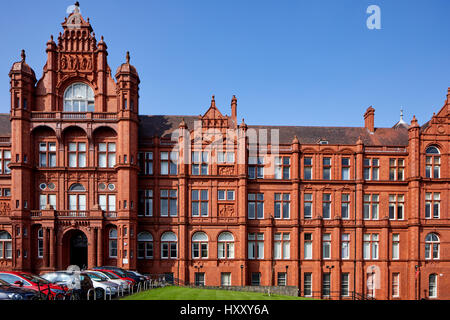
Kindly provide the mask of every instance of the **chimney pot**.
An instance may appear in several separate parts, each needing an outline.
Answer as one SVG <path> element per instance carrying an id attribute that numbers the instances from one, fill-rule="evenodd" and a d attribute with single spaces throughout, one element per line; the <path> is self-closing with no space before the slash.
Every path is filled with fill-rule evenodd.
<path id="1" fill-rule="evenodd" d="M 374 131 L 374 116 L 375 110 L 371 105 L 366 111 L 364 115 L 365 124 L 365 128 L 370 132 L 373 133 Z"/>

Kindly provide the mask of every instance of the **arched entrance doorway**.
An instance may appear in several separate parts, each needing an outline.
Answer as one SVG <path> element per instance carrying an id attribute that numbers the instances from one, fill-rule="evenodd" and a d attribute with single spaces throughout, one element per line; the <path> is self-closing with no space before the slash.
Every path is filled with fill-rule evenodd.
<path id="1" fill-rule="evenodd" d="M 82 231 L 78 230 L 72 230 L 65 234 L 63 243 L 63 247 L 66 252 L 65 257 L 65 267 L 72 265 L 76 265 L 80 267 L 87 267 L 88 261 L 88 241 L 86 235 Z"/>

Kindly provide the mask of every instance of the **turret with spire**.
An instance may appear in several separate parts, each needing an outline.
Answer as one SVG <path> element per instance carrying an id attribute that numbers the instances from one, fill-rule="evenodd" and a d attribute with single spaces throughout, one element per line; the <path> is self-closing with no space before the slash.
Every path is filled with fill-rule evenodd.
<path id="1" fill-rule="evenodd" d="M 400 120 L 392 127 L 396 129 L 399 128 L 404 128 L 408 129 L 409 126 L 408 125 L 403 119 L 403 109 L 401 106 L 400 111 Z"/>
<path id="2" fill-rule="evenodd" d="M 139 76 L 137 72 L 135 67 L 130 64 L 130 53 L 128 50 L 125 55 L 125 63 L 121 64 L 118 68 L 116 72 L 115 76 L 117 80 L 118 89 L 118 100 L 119 110 L 128 110 L 135 114 L 139 113 L 138 112 L 138 88 L 140 81 Z"/>

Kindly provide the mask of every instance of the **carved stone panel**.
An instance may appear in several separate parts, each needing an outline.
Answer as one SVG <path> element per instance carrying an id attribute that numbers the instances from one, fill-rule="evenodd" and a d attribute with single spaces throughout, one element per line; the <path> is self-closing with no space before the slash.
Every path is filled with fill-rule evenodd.
<path id="1" fill-rule="evenodd" d="M 68 54 L 64 54 L 61 58 L 61 64 L 60 62 L 61 70 L 64 71 L 84 71 L 88 72 L 92 71 L 92 57 L 86 55 Z"/>
<path id="2" fill-rule="evenodd" d="M 11 209 L 10 206 L 10 201 L 8 200 L 4 200 L 6 201 L 0 201 L 0 216 L 9 216 L 10 214 Z"/>
<path id="3" fill-rule="evenodd" d="M 234 205 L 230 204 L 219 204 L 219 217 L 233 217 L 235 216 L 235 212 Z"/>
<path id="4" fill-rule="evenodd" d="M 219 165 L 218 170 L 219 175 L 223 175 L 227 176 L 234 175 L 234 166 L 220 166 Z"/>

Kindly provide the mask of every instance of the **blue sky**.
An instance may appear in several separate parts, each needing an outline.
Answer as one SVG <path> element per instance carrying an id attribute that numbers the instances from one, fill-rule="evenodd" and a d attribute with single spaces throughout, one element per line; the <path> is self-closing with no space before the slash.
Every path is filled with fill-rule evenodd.
<path id="1" fill-rule="evenodd" d="M 98 40 L 102 34 L 108 46 L 108 61 L 113 73 L 125 59 L 125 51 L 130 50 L 132 64 L 136 66 L 141 78 L 140 93 L 140 114 L 203 114 L 209 106 L 211 94 L 215 94 L 217 104 L 223 114 L 230 114 L 230 103 L 233 93 L 238 97 L 238 116 L 249 124 L 335 126 L 363 126 L 363 113 L 370 104 L 375 108 L 375 127 L 390 127 L 398 121 L 400 105 L 404 108 L 405 120 L 409 122 L 415 113 L 421 125 L 442 107 L 450 84 L 450 18 L 450 0 L 370 0 L 269 0 L 186 0 L 94 1 L 80 0 L 82 16 L 89 17 Z M 40 79 L 46 58 L 45 45 L 51 34 L 58 36 L 68 6 L 75 2 L 55 0 L 10 2 L 3 9 L 0 27 L 3 43 L 0 53 L 0 112 L 9 112 L 9 82 L 8 73 L 13 62 L 20 60 L 20 49 L 26 49 L 28 62 Z M 370 30 L 366 27 L 367 7 L 374 4 L 381 8 L 381 30 Z"/>

